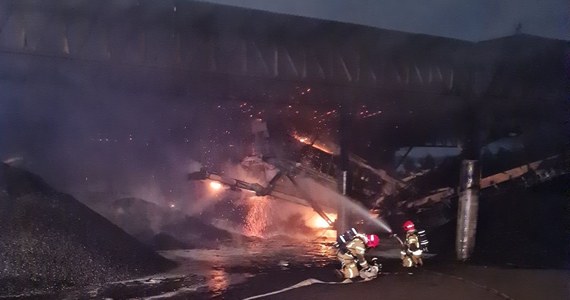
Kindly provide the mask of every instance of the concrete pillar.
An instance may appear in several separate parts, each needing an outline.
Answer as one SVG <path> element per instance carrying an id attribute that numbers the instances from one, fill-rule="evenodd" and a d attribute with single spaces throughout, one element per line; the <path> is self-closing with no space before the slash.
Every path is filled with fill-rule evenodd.
<path id="1" fill-rule="evenodd" d="M 345 202 L 341 199 L 338 204 L 337 212 L 337 217 L 335 225 L 338 234 L 346 232 L 349 228 L 349 216 L 347 206 Z M 340 192 L 344 197 L 348 197 L 349 182 L 348 177 L 348 171 L 342 170 L 340 175 L 339 182 Z"/>
<path id="2" fill-rule="evenodd" d="M 339 130 L 340 134 L 339 138 L 340 154 L 339 166 L 340 172 L 338 180 L 338 188 L 340 193 L 345 197 L 349 197 L 351 193 L 350 163 L 349 159 L 350 151 L 349 147 L 350 145 L 350 125 L 351 121 L 350 108 L 351 99 L 349 94 L 341 103 L 340 108 L 340 119 Z M 348 230 L 350 226 L 350 220 L 349 211 L 347 207 L 347 203 L 341 199 L 338 204 L 338 211 L 336 223 L 336 229 L 339 234 Z"/>
<path id="3" fill-rule="evenodd" d="M 457 223 L 456 246 L 457 260 L 464 261 L 470 258 L 473 252 L 475 244 L 475 239 L 477 224 L 479 197 L 480 181 L 481 177 L 479 163 L 477 160 L 464 160 L 461 165 L 459 193 Z"/>

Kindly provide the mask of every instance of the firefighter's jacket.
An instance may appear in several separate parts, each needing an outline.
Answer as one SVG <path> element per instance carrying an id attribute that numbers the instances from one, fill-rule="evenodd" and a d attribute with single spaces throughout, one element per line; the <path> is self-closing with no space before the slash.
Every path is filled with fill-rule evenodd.
<path id="1" fill-rule="evenodd" d="M 365 258 L 366 247 L 365 242 L 365 237 L 359 234 L 354 239 L 350 241 L 346 244 L 346 249 L 349 251 L 344 251 L 340 250 L 337 255 L 339 259 L 343 265 L 348 265 L 352 264 L 357 263 L 364 269 L 369 267 L 367 262 Z"/>
<path id="2" fill-rule="evenodd" d="M 403 255 L 408 254 L 410 254 L 416 256 L 421 256 L 423 252 L 420 247 L 420 244 L 419 237 L 416 232 L 417 231 L 410 231 L 406 233 L 405 242 L 404 241 L 405 247 L 405 252 L 408 252 L 406 253 L 402 253 Z"/>

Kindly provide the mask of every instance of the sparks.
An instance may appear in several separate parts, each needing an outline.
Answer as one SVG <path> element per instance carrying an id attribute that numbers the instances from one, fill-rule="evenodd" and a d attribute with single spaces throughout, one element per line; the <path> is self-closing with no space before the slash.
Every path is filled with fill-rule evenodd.
<path id="1" fill-rule="evenodd" d="M 326 153 L 331 154 L 333 153 L 333 151 L 321 143 L 316 142 L 318 141 L 311 142 L 311 140 L 307 137 L 301 136 L 295 133 L 293 133 L 292 136 L 297 140 L 302 143 L 312 146 L 312 147 L 322 151 Z"/>

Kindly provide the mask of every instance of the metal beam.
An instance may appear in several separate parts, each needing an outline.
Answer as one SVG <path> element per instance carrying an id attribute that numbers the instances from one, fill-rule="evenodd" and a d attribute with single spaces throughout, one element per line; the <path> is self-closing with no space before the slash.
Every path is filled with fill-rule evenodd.
<path id="1" fill-rule="evenodd" d="M 225 24 L 220 18 L 230 13 L 227 8 L 222 9 L 215 5 L 197 4 L 178 5 L 174 0 L 159 4 L 155 1 L 128 1 L 120 5 L 106 0 L 96 5 L 89 1 L 57 1 L 41 5 L 29 0 L 19 1 L 0 1 L 0 56 L 8 52 L 31 56 L 38 55 L 109 64 L 128 64 L 136 66 L 168 68 L 198 73 L 312 82 L 318 82 L 337 85 L 377 88 L 388 85 L 387 78 L 398 78 L 397 83 L 390 88 L 425 90 L 424 78 L 417 66 L 429 63 L 412 57 L 399 59 L 399 68 L 383 68 L 393 60 L 380 48 L 376 49 L 365 41 L 347 37 L 345 41 L 340 41 L 326 34 L 299 32 L 277 27 L 263 32 L 253 27 L 256 21 L 242 20 L 247 24 L 230 29 L 231 19 Z M 449 62 L 439 62 L 438 70 L 447 70 L 444 75 L 433 78 L 429 89 L 444 93 L 452 87 L 454 65 Z M 412 68 L 418 80 L 410 80 Z M 399 70 L 405 70 L 403 80 Z M 241 17 L 237 9 L 237 21 Z M 377 73 L 389 73 L 380 77 Z M 280 33 L 284 37 L 274 36 Z"/>

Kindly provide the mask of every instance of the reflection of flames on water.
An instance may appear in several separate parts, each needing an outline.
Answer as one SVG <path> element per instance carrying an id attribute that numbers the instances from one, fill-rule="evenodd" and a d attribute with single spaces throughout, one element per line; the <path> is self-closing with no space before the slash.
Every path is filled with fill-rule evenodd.
<path id="1" fill-rule="evenodd" d="M 244 233 L 248 236 L 263 237 L 265 230 L 269 224 L 269 205 L 267 197 L 250 197 L 246 200 L 247 202 L 248 210 L 247 215 L 245 219 L 244 229 Z"/>
<path id="2" fill-rule="evenodd" d="M 214 296 L 216 296 L 227 289 L 229 285 L 229 282 L 228 275 L 224 270 L 218 269 L 212 269 L 210 272 L 209 276 L 208 285 L 210 291 L 213 292 Z"/>

